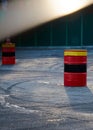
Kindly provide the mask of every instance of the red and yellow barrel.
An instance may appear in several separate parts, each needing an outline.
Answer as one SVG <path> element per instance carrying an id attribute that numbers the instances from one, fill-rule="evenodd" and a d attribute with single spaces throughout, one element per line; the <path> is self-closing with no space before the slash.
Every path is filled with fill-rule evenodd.
<path id="1" fill-rule="evenodd" d="M 2 64 L 6 65 L 9 64 L 15 64 L 15 44 L 11 43 L 12 44 L 8 43 L 10 44 L 6 43 L 8 44 L 4 43 L 6 44 L 2 44 Z"/>
<path id="2" fill-rule="evenodd" d="M 77 87 L 82 87 L 87 86 L 87 50 L 79 49 L 81 50 L 77 49 L 78 50 L 68 49 L 70 50 L 65 50 L 64 53 L 64 86 Z"/>

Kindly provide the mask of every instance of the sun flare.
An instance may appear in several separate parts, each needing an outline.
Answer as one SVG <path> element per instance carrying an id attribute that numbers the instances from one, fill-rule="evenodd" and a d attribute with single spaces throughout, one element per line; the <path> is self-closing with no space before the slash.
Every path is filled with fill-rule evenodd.
<path id="1" fill-rule="evenodd" d="M 53 6 L 55 12 L 59 14 L 57 15 L 66 15 L 76 11 L 86 6 L 89 2 L 88 0 L 51 0 L 51 2 Z M 91 3 L 91 0 L 90 1 Z"/>
<path id="2" fill-rule="evenodd" d="M 0 8 L 0 31 L 1 29 L 0 36 L 0 40 L 4 38 L 9 37 L 18 33 L 20 33 L 27 30 L 40 25 L 44 23 L 48 22 L 52 20 L 69 14 L 79 10 L 89 5 L 93 4 L 93 0 L 14 0 L 12 1 L 6 3 L 8 4 L 4 4 L 4 9 L 1 4 L 0 6 L 3 8 Z"/>

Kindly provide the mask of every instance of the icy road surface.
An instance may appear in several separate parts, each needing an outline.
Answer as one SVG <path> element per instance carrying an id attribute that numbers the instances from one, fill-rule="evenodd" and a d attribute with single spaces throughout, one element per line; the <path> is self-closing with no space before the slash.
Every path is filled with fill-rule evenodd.
<path id="1" fill-rule="evenodd" d="M 63 54 L 64 50 L 62 49 L 30 50 L 16 50 L 16 64 L 14 65 L 2 65 L 2 63 L 0 63 L 0 130 L 93 130 L 93 54 L 92 50 L 88 50 L 88 56 L 87 75 L 88 73 L 87 80 L 87 87 L 64 87 L 63 80 L 64 67 L 63 58 L 64 60 Z"/>

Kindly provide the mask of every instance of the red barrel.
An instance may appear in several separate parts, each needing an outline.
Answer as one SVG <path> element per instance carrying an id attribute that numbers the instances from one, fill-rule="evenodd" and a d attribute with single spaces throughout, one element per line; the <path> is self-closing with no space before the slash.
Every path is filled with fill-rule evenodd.
<path id="1" fill-rule="evenodd" d="M 87 86 L 87 50 L 82 50 L 84 49 L 79 50 L 75 50 L 69 49 L 71 50 L 65 50 L 64 53 L 64 86 L 76 87 L 80 87 L 80 86 L 82 87 Z"/>
<path id="2" fill-rule="evenodd" d="M 15 64 L 15 44 L 12 43 L 10 44 L 11 43 L 7 44 L 6 43 L 2 45 L 2 64 L 6 65 L 9 64 Z"/>

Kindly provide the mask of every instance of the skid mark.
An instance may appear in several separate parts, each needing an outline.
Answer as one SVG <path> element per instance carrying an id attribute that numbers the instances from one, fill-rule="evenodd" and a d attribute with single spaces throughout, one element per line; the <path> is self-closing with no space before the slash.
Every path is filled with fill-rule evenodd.
<path id="1" fill-rule="evenodd" d="M 10 102 L 6 102 L 6 98 L 9 97 L 13 97 L 9 94 L 11 94 L 11 89 L 17 85 L 21 84 L 22 83 L 30 81 L 28 80 L 27 80 L 25 81 L 18 82 L 8 87 L 6 90 L 1 87 L 0 86 L 0 90 L 4 91 L 6 93 L 4 94 L 0 94 L 0 105 L 3 107 L 8 108 L 12 110 L 17 112 L 18 113 L 26 113 L 27 114 L 40 112 L 41 111 L 28 109 L 27 108 L 19 106 L 19 105 L 8 103 Z"/>
<path id="2" fill-rule="evenodd" d="M 63 65 L 59 63 L 55 64 L 48 68 L 51 70 L 57 70 L 57 71 L 61 68 L 63 68 Z"/>
<path id="3" fill-rule="evenodd" d="M 30 80 L 28 80 L 24 81 L 18 82 L 10 86 L 6 89 L 6 93 L 9 94 L 10 94 L 12 88 L 16 86 L 17 85 L 21 84 L 22 83 L 28 82 Z"/>

